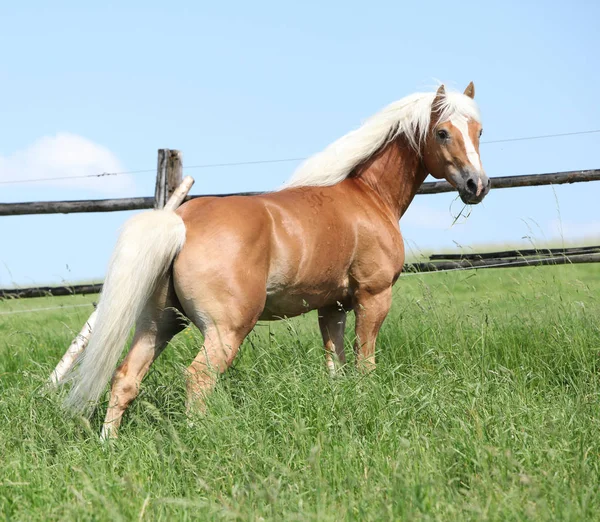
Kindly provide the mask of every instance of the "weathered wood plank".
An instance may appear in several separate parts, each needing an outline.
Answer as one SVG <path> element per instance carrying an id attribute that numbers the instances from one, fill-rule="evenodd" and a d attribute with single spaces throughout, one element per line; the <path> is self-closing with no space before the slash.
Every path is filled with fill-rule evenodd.
<path id="1" fill-rule="evenodd" d="M 148 209 L 153 208 L 154 201 L 154 197 L 137 197 L 135 198 L 127 198 L 96 200 L 62 201 L 40 202 L 10 203 L 0 204 L 0 216 L 43 214 L 59 214 L 82 213 L 107 212 L 135 210 Z"/>
<path id="2" fill-rule="evenodd" d="M 430 261 L 445 260 L 471 260 L 496 258 L 523 257 L 535 255 L 542 256 L 555 255 L 565 255 L 569 256 L 578 254 L 600 252 L 600 245 L 598 246 L 593 246 L 566 248 L 531 249 L 513 250 L 495 252 L 475 253 L 433 254 L 429 256 Z"/>
<path id="3" fill-rule="evenodd" d="M 158 149 L 157 174 L 155 189 L 155 194 L 154 209 L 160 209 L 164 208 L 167 202 L 173 193 L 182 183 L 182 155 L 180 151 L 168 149 Z"/>
<path id="4" fill-rule="evenodd" d="M 166 187 L 168 155 L 170 149 L 158 149 L 157 168 L 157 173 L 155 186 L 154 209 L 162 209 L 166 202 Z"/>
<path id="5" fill-rule="evenodd" d="M 89 342 L 94 325 L 96 321 L 98 311 L 95 309 L 90 316 L 78 334 L 74 339 L 61 359 L 51 374 L 49 380 L 50 383 L 56 386 L 64 377 L 69 370 L 73 365 L 80 354 L 85 348 Z"/>
<path id="6" fill-rule="evenodd" d="M 571 171 L 552 173 L 513 176 L 491 177 L 491 189 L 496 189 L 539 186 L 565 184 L 594 181 L 600 180 L 600 169 L 594 169 L 590 170 Z M 438 182 L 429 182 L 422 185 L 417 194 L 433 194 L 451 192 L 455 190 L 447 181 L 440 181 Z"/>
<path id="7" fill-rule="evenodd" d="M 97 284 L 89 284 L 65 286 L 47 286 L 32 288 L 0 289 L 0 299 L 23 298 L 30 298 L 52 296 L 81 295 L 100 293 L 103 284 L 99 283 Z"/>
<path id="8" fill-rule="evenodd" d="M 182 184 L 183 178 L 183 172 L 182 153 L 178 150 L 169 150 L 167 169 L 166 190 L 166 194 L 165 201 L 168 202 L 175 191 Z M 180 202 L 175 209 L 179 206 Z"/>
<path id="9" fill-rule="evenodd" d="M 404 272 L 421 272 L 442 271 L 481 268 L 503 268 L 533 266 L 590 263 L 600 262 L 600 253 L 584 254 L 570 256 L 545 257 L 529 258 L 517 258 L 513 259 L 499 258 L 472 260 L 450 261 L 415 263 L 405 265 Z"/>
<path id="10" fill-rule="evenodd" d="M 15 215 L 96 212 L 107 212 L 129 210 L 136 210 L 154 208 L 155 197 L 141 197 L 98 200 L 7 203 L 0 204 L 0 216 Z M 492 189 L 567 184 L 600 180 L 600 169 L 573 171 L 555 173 L 497 177 L 492 178 Z M 417 193 L 423 195 L 451 192 L 455 189 L 446 181 L 424 183 Z M 261 194 L 264 192 L 240 192 L 236 193 L 192 195 L 186 199 L 192 199 L 200 197 L 248 196 Z"/>
<path id="11" fill-rule="evenodd" d="M 409 263 L 404 266 L 404 273 L 424 272 L 469 269 L 503 268 L 548 265 L 592 263 L 600 262 L 600 253 L 566 256 L 527 258 L 520 257 L 515 259 L 499 258 L 472 260 L 446 261 L 431 263 Z M 101 292 L 102 284 L 94 285 L 73 285 L 66 287 L 47 287 L 12 289 L 0 289 L 0 299 L 22 298 L 50 296 L 95 294 Z"/>
<path id="12" fill-rule="evenodd" d="M 186 176 L 180 183 L 178 187 L 171 193 L 167 202 L 164 207 L 165 210 L 169 210 L 174 211 L 182 204 L 194 183 L 194 179 L 190 176 Z"/>

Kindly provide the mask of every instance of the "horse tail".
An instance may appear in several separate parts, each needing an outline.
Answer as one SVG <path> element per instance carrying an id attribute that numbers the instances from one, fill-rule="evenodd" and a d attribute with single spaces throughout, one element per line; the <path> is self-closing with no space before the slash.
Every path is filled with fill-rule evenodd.
<path id="1" fill-rule="evenodd" d="M 64 405 L 77 413 L 91 413 L 113 372 L 130 332 L 161 280 L 170 268 L 173 261 L 185 243 L 186 229 L 183 220 L 172 211 L 157 210 L 133 216 L 124 226 L 112 255 L 98 306 L 97 320 L 87 348 L 82 354 L 67 380 L 73 383 Z"/>

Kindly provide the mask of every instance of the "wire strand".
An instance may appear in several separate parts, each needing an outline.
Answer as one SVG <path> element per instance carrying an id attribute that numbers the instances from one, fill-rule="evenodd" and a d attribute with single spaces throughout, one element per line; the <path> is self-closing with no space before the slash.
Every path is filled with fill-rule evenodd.
<path id="1" fill-rule="evenodd" d="M 155 172 L 155 169 L 140 170 L 117 172 L 105 172 L 97 174 L 74 176 L 68 176 L 49 178 L 38 178 L 19 180 L 15 179 L 0 181 L 0 184 L 16 184 L 67 180 L 124 175 Z M 218 168 L 253 165 L 283 163 L 305 161 L 309 157 L 297 157 L 295 158 L 289 158 L 227 162 L 184 166 L 183 169 L 199 169 Z M 552 134 L 502 139 L 498 140 L 482 141 L 481 145 L 523 141 L 590 134 L 600 133 L 600 129 L 591 130 Z"/>
<path id="2" fill-rule="evenodd" d="M 581 131 L 544 135 L 505 139 L 486 141 L 482 141 L 481 144 L 490 144 L 510 142 L 551 138 L 568 136 L 579 135 L 591 134 L 600 132 L 600 128 L 595 130 Z"/>
<path id="3" fill-rule="evenodd" d="M 0 184 L 18 184 L 23 183 L 44 182 L 51 181 L 68 180 L 90 178 L 98 178 L 111 176 L 115 176 L 127 174 L 135 174 L 142 173 L 155 172 L 155 169 L 148 169 L 142 170 L 121 172 L 117 172 L 111 173 L 107 172 L 96 174 L 83 175 L 73 176 L 67 176 L 48 178 L 36 178 L 20 180 L 15 179 L 11 180 L 0 181 Z"/>
<path id="4" fill-rule="evenodd" d="M 300 157 L 296 158 L 289 158 L 266 160 L 244 161 L 194 165 L 184 167 L 184 169 L 196 169 L 213 168 L 237 166 L 275 163 L 303 161 L 309 158 L 307 157 Z M 495 140 L 486 141 L 482 141 L 481 144 L 491 144 L 539 139 L 588 134 L 596 133 L 600 133 L 600 129 L 583 131 L 545 135 L 533 136 Z"/>
<path id="5" fill-rule="evenodd" d="M 184 169 L 197 169 L 214 168 L 236 166 L 250 165 L 261 164 L 267 164 L 288 162 L 303 161 L 307 159 L 307 157 L 301 157 L 299 158 L 289 158 L 266 160 L 245 161 L 224 163 L 204 164 L 200 165 L 184 166 Z"/>

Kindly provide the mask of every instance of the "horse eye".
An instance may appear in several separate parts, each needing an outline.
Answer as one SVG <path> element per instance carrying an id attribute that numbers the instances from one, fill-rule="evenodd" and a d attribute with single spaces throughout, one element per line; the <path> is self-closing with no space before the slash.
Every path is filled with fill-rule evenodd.
<path id="1" fill-rule="evenodd" d="M 445 130 L 442 129 L 437 131 L 437 137 L 442 140 L 447 140 L 449 137 L 449 133 Z"/>
<path id="2" fill-rule="evenodd" d="M 483 129 L 481 129 L 479 135 L 480 139 L 483 133 Z"/>

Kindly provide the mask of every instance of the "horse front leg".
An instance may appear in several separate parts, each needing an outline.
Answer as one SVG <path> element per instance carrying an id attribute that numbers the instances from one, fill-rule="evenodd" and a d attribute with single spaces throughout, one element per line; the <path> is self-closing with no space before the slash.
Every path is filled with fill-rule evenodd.
<path id="1" fill-rule="evenodd" d="M 358 289 L 355 294 L 354 299 L 354 309 L 356 320 L 355 331 L 356 337 L 354 348 L 356 368 L 366 373 L 372 371 L 375 367 L 375 349 L 376 341 L 380 328 L 388 313 L 391 306 L 392 298 L 392 288 L 391 286 L 377 293 L 373 293 L 365 289 Z"/>
<path id="2" fill-rule="evenodd" d="M 335 376 L 337 364 L 343 366 L 346 362 L 344 347 L 344 335 L 346 320 L 346 311 L 338 304 L 331 306 L 318 309 L 319 325 L 326 353 L 326 363 L 331 376 Z"/>

